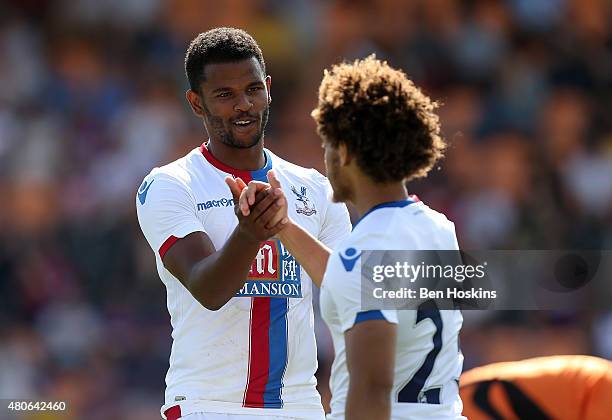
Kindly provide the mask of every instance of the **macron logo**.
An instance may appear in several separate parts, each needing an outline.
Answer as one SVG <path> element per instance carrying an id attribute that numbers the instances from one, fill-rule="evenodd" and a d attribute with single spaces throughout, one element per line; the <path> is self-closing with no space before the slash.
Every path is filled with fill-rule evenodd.
<path id="1" fill-rule="evenodd" d="M 234 205 L 234 199 L 223 198 L 222 199 L 214 200 L 210 200 L 205 202 L 197 203 L 197 209 L 198 211 L 207 210 L 214 207 L 229 207 Z"/>
<path id="2" fill-rule="evenodd" d="M 149 183 L 148 181 L 144 181 L 143 183 L 139 189 L 137 195 L 141 205 L 144 205 L 149 189 L 153 183 L 154 179 Z"/>
<path id="3" fill-rule="evenodd" d="M 356 263 L 358 258 L 360 257 L 361 253 L 357 253 L 356 249 L 351 247 L 340 253 L 339 256 L 343 264 L 346 271 L 351 273 Z"/>

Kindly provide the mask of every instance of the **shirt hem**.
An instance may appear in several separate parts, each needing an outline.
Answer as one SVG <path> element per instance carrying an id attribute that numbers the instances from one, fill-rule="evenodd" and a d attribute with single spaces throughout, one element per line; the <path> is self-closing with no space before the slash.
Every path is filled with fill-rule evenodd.
<path id="1" fill-rule="evenodd" d="M 244 407 L 235 403 L 216 401 L 200 400 L 181 401 L 164 404 L 160 410 L 162 418 L 166 419 L 164 412 L 170 408 L 179 405 L 181 409 L 182 416 L 194 413 L 203 412 L 229 414 L 247 414 L 253 416 L 271 416 L 297 418 L 312 419 L 320 418 L 324 420 L 325 416 L 323 408 L 311 405 L 289 404 L 280 409 L 260 408 L 252 408 Z"/>

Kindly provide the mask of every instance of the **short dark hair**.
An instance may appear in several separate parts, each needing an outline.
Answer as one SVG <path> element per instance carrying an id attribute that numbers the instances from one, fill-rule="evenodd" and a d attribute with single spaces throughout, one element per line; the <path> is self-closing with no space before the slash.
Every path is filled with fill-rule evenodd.
<path id="1" fill-rule="evenodd" d="M 211 63 L 223 63 L 237 61 L 255 57 L 259 63 L 265 75 L 265 64 L 262 52 L 259 46 L 252 36 L 243 30 L 234 28 L 222 27 L 216 28 L 200 34 L 192 40 L 187 50 L 185 58 L 185 71 L 190 85 L 190 89 L 196 92 L 200 92 L 200 84 L 205 80 L 204 73 L 204 66 Z"/>
<path id="2" fill-rule="evenodd" d="M 362 171 L 376 182 L 388 182 L 397 179 L 408 180 L 426 176 L 437 160 L 442 157 L 446 146 L 440 135 L 439 119 L 435 112 L 438 104 L 422 93 L 404 73 L 371 55 L 367 58 L 333 66 L 329 71 L 325 70 L 319 91 L 318 107 L 311 113 L 317 124 L 317 131 L 324 141 L 337 148 L 340 143 L 345 144 L 350 154 L 355 157 L 358 165 Z"/>

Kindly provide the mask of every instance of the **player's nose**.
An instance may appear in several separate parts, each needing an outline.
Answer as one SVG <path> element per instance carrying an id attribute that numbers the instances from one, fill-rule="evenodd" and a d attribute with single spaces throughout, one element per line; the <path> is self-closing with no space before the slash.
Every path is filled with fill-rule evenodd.
<path id="1" fill-rule="evenodd" d="M 250 110 L 253 106 L 253 104 L 250 100 L 248 96 L 244 94 L 240 95 L 239 96 L 238 94 L 237 101 L 234 106 L 234 110 L 238 112 L 246 112 Z"/>

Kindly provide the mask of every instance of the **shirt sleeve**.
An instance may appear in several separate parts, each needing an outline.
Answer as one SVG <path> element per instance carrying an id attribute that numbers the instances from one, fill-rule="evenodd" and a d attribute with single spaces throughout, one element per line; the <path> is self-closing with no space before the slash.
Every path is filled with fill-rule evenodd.
<path id="1" fill-rule="evenodd" d="M 166 252 L 177 240 L 197 231 L 206 232 L 196 213 L 196 204 L 186 185 L 167 174 L 153 173 L 145 178 L 137 193 L 136 202 L 138 220 L 144 235 L 154 252 L 162 258 Z"/>
<path id="2" fill-rule="evenodd" d="M 397 310 L 370 309 L 364 309 L 361 304 L 362 300 L 362 293 L 370 293 L 370 283 L 363 284 L 361 277 L 361 250 L 356 247 L 350 246 L 344 249 L 339 249 L 331 254 L 323 285 L 335 305 L 337 316 L 344 333 L 358 323 L 372 320 L 383 319 L 391 323 L 398 323 Z"/>
<path id="3" fill-rule="evenodd" d="M 339 242 L 350 234 L 352 227 L 348 211 L 344 203 L 335 203 L 332 201 L 333 191 L 329 181 L 323 176 L 318 174 L 323 185 L 327 206 L 325 209 L 324 219 L 319 232 L 318 239 L 331 249 L 335 249 Z"/>

